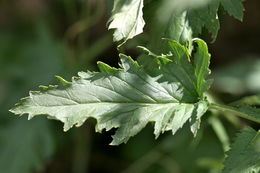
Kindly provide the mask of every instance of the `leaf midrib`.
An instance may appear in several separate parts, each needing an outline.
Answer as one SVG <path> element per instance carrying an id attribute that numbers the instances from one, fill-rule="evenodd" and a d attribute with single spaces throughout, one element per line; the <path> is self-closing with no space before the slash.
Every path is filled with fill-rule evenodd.
<path id="1" fill-rule="evenodd" d="M 38 104 L 33 107 L 59 107 L 76 106 L 80 105 L 97 104 L 112 104 L 117 105 L 118 103 L 118 105 L 122 104 L 137 105 L 150 106 L 159 105 L 157 106 L 162 105 L 168 105 L 166 104 L 176 106 L 183 104 L 192 104 L 190 103 L 183 103 L 173 102 L 157 103 L 152 103 L 138 102 L 134 103 L 128 102 L 111 102 L 105 101 L 107 102 L 103 101 L 105 102 L 93 102 L 83 103 L 75 104 L 59 105 L 53 105 L 49 106 L 41 105 Z M 28 106 L 31 107 L 33 106 Z"/>

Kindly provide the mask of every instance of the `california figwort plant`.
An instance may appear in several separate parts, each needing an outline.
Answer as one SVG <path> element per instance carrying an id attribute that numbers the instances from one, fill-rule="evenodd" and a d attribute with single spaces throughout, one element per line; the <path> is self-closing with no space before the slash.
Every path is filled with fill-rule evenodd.
<path id="1" fill-rule="evenodd" d="M 120 68 L 114 68 L 102 62 L 98 62 L 99 72 L 79 72 L 77 76 L 72 78 L 71 82 L 57 76 L 59 86 L 40 86 L 40 91 L 31 91 L 28 97 L 24 98 L 10 111 L 17 115 L 28 114 L 30 119 L 38 115 L 46 115 L 51 119 L 55 119 L 64 123 L 64 131 L 68 130 L 74 126 L 80 126 L 90 117 L 97 119 L 96 132 L 107 131 L 116 128 L 111 145 L 118 145 L 126 142 L 141 131 L 148 123 L 152 123 L 154 127 L 154 134 L 157 139 L 165 131 L 171 131 L 173 135 L 187 123 L 195 137 L 200 128 L 200 124 L 205 113 L 212 111 L 223 114 L 232 114 L 259 124 L 260 120 L 260 109 L 256 107 L 260 105 L 260 96 L 250 96 L 228 105 L 220 104 L 210 100 L 207 93 L 214 79 L 209 79 L 210 69 L 210 56 L 206 43 L 198 38 L 204 28 L 210 33 L 213 42 L 216 38 L 220 26 L 218 17 L 219 9 L 223 8 L 228 14 L 242 21 L 244 8 L 241 0 L 203 0 L 199 1 L 191 0 L 167 0 L 165 7 L 172 8 L 169 17 L 169 22 L 156 44 L 148 42 L 147 48 L 140 46 L 139 49 L 143 51 L 142 61 L 135 61 L 129 56 L 120 53 Z M 260 173 L 260 131 L 247 127 L 238 134 L 225 159 L 223 173 Z M 112 15 L 108 22 L 108 29 L 114 29 L 114 41 L 119 42 L 119 49 L 130 39 L 143 32 L 145 24 L 143 17 L 143 7 L 155 2 L 153 0 L 144 4 L 144 0 L 114 0 Z"/>

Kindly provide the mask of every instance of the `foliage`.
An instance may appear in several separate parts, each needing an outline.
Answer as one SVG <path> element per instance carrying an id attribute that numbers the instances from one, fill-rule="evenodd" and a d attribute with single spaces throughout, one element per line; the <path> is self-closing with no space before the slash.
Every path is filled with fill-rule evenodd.
<path id="1" fill-rule="evenodd" d="M 177 131 L 186 124 L 196 138 L 191 143 L 195 148 L 203 137 L 203 127 L 199 131 L 200 126 L 207 123 L 207 114 L 209 118 L 208 123 L 212 125 L 214 131 L 222 144 L 225 151 L 229 148 L 228 133 L 228 128 L 222 124 L 218 115 L 223 114 L 226 119 L 235 125 L 240 121 L 237 116 L 259 124 L 260 120 L 259 96 L 246 97 L 229 105 L 218 103 L 207 93 L 212 83 L 208 78 L 209 73 L 210 56 L 206 42 L 193 37 L 199 37 L 204 27 L 211 33 L 212 41 L 216 39 L 220 26 L 218 15 L 222 7 L 230 15 L 242 21 L 244 8 L 241 0 L 202 0 L 198 1 L 184 0 L 161 0 L 157 1 L 129 0 L 114 0 L 111 17 L 108 21 L 108 29 L 114 29 L 114 41 L 121 42 L 118 47 L 122 48 L 126 41 L 143 32 L 145 22 L 143 18 L 143 10 L 158 12 L 146 20 L 154 21 L 165 8 L 165 18 L 158 22 L 165 24 L 151 29 L 151 39 L 146 43 L 146 47 L 139 47 L 143 52 L 136 62 L 130 57 L 120 53 L 120 68 L 114 68 L 102 62 L 98 62 L 99 72 L 79 72 L 77 77 L 73 77 L 71 82 L 57 76 L 59 85 L 40 86 L 40 91 L 31 91 L 28 97 L 24 98 L 9 111 L 17 115 L 28 114 L 30 119 L 37 115 L 46 115 L 51 119 L 63 121 L 65 132 L 74 126 L 80 127 L 87 119 L 92 118 L 96 119 L 96 131 L 101 132 L 116 129 L 111 145 L 117 145 L 128 142 L 129 138 L 138 134 L 151 122 L 154 126 L 154 133 L 156 138 L 166 131 L 170 131 L 174 134 L 178 135 Z M 259 172 L 259 131 L 249 128 L 242 131 L 232 145 L 224 164 L 223 172 Z M 201 167 L 210 168 L 216 172 L 220 171 L 220 161 L 209 158 L 197 162 Z M 34 161 L 23 167 L 24 173 L 32 167 L 36 169 L 41 165 Z M 38 158 L 47 159 L 52 152 L 46 147 L 45 155 Z M 151 152 L 158 161 L 161 156 L 156 152 Z M 136 172 L 134 167 L 128 172 Z M 46 141 L 50 139 L 47 134 Z M 163 164 L 168 163 L 164 159 Z M 174 171 L 179 169 L 175 166 Z M 159 31 L 157 36 L 155 31 Z"/>
<path id="2" fill-rule="evenodd" d="M 194 61 L 194 66 L 188 61 L 190 56 L 187 49 L 176 42 L 169 41 L 169 44 L 172 48 L 173 55 L 172 60 L 164 58 L 158 58 L 152 61 L 157 61 L 158 67 L 152 71 L 146 71 L 129 57 L 122 55 L 120 56 L 122 69 L 115 69 L 103 63 L 98 64 L 101 73 L 90 72 L 86 73 L 80 72 L 79 77 L 75 77 L 71 83 L 59 78 L 61 84 L 65 85 L 66 89 L 58 89 L 54 86 L 42 87 L 42 92 L 31 92 L 30 97 L 25 99 L 15 108 L 11 110 L 13 113 L 20 114 L 28 113 L 31 118 L 36 115 L 47 114 L 52 119 L 56 119 L 63 122 L 65 131 L 75 125 L 80 126 L 88 117 L 93 117 L 97 120 L 96 131 L 100 132 L 104 129 L 109 130 L 113 128 L 119 128 L 113 137 L 112 144 L 116 145 L 126 141 L 132 136 L 136 134 L 150 122 L 155 122 L 155 128 L 154 132 L 156 137 L 165 131 L 171 130 L 173 134 L 188 120 L 190 121 L 192 133 L 196 133 L 198 129 L 201 116 L 207 111 L 207 101 L 203 100 L 203 92 L 209 87 L 205 78 L 208 74 L 209 59 L 206 44 L 198 39 L 198 50 L 195 54 Z"/>
<path id="3" fill-rule="evenodd" d="M 259 151 L 260 145 L 260 131 L 256 132 L 255 130 L 251 129 L 245 129 L 247 130 L 243 130 L 240 134 L 239 133 L 234 143 L 232 144 L 231 149 L 227 154 L 228 156 L 226 159 L 226 165 L 224 171 L 223 169 L 223 173 L 241 173 L 252 173 L 259 172 L 260 170 L 260 159 L 259 154 L 260 156 L 260 149 Z"/>
<path id="4" fill-rule="evenodd" d="M 243 7 L 242 0 L 234 0 L 230 1 L 222 0 L 203 0 L 199 1 L 185 0 L 165 0 L 165 2 L 171 9 L 172 14 L 187 12 L 186 22 L 190 24 L 194 34 L 196 36 L 201 33 L 204 27 L 212 34 L 212 38 L 216 39 L 219 28 L 218 10 L 221 4 L 229 15 L 233 16 L 237 19 L 242 20 L 244 8 Z M 124 40 L 124 42 L 143 32 L 143 28 L 145 24 L 142 11 L 143 7 L 143 0 L 133 0 L 127 1 L 119 0 L 115 0 L 113 9 L 112 16 L 109 21 L 109 29 L 115 29 L 114 36 L 114 40 L 117 41 Z M 171 30 L 175 33 L 177 31 Z"/>

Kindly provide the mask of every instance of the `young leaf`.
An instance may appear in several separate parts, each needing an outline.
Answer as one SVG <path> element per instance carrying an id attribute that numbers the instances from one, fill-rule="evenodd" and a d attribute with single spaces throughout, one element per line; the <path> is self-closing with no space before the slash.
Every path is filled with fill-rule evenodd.
<path id="1" fill-rule="evenodd" d="M 195 135 L 199 127 L 201 116 L 207 111 L 208 105 L 207 101 L 203 100 L 196 86 L 197 80 L 201 80 L 202 75 L 197 79 L 194 73 L 195 69 L 194 65 L 190 62 L 190 55 L 187 49 L 176 42 L 170 41 L 170 46 L 174 55 L 171 59 L 161 57 L 157 58 L 158 68 L 152 71 L 146 70 L 128 56 L 120 55 L 122 69 L 113 68 L 101 62 L 97 63 L 101 72 L 90 73 L 80 72 L 78 77 L 73 78 L 72 83 L 64 82 L 64 79 L 58 78 L 63 88 L 58 88 L 57 86 L 41 87 L 43 91 L 37 92 L 30 92 L 30 96 L 24 99 L 11 110 L 14 114 L 29 114 L 29 119 L 36 115 L 47 114 L 49 118 L 59 120 L 63 122 L 65 131 L 74 125 L 79 126 L 83 124 L 85 120 L 91 117 L 97 119 L 96 131 L 100 132 L 104 129 L 109 130 L 113 128 L 118 128 L 113 138 L 112 145 L 117 145 L 127 141 L 130 137 L 135 135 L 150 122 L 154 122 L 154 133 L 157 138 L 162 133 L 170 130 L 173 134 L 188 121 L 190 120 L 191 130 Z M 202 63 L 200 67 L 206 71 L 208 64 L 206 63 Z M 198 50 L 207 48 L 198 46 Z M 199 45 L 204 41 L 198 40 Z M 200 58 L 207 60 L 204 55 Z"/>
<path id="2" fill-rule="evenodd" d="M 123 40 L 124 42 L 143 32 L 143 28 L 145 24 L 144 20 L 143 19 L 143 14 L 142 10 L 143 6 L 143 0 L 114 0 L 114 4 L 112 12 L 112 15 L 108 22 L 109 24 L 109 29 L 115 29 L 114 34 L 114 41 L 119 41 Z"/>
<path id="3" fill-rule="evenodd" d="M 247 130 L 243 130 L 240 134 L 239 133 L 235 141 L 231 146 L 231 150 L 227 152 L 227 157 L 225 161 L 225 167 L 223 171 L 223 173 L 256 173 L 260 172 L 260 131 L 256 131 L 252 129 L 245 129 Z"/>

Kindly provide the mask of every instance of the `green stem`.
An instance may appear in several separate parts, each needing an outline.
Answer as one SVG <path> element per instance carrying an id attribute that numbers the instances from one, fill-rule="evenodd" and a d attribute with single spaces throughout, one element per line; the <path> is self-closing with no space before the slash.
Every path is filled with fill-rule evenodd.
<path id="1" fill-rule="evenodd" d="M 219 110 L 217 111 L 229 112 L 235 115 L 248 120 L 255 122 L 260 124 L 260 120 L 248 115 L 245 113 L 234 107 L 220 104 L 214 103 L 210 103 L 209 108 L 212 109 Z"/>

